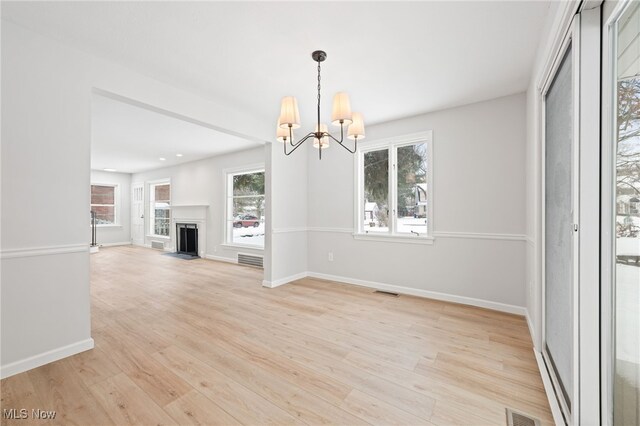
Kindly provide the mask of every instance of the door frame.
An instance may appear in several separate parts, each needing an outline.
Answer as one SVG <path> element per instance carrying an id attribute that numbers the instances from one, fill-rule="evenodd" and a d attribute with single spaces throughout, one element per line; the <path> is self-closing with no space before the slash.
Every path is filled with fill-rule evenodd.
<path id="1" fill-rule="evenodd" d="M 546 201 L 546 124 L 545 116 L 546 108 L 546 96 L 568 49 L 571 46 L 573 103 L 574 107 L 573 124 L 572 167 L 572 220 L 574 224 L 578 225 L 579 189 L 579 156 L 580 134 L 579 130 L 580 102 L 579 82 L 580 72 L 580 37 L 579 33 L 580 23 L 580 14 L 574 16 L 568 30 L 555 54 L 554 60 L 548 68 L 540 85 L 541 159 L 541 279 L 542 287 L 541 308 L 541 332 L 542 342 L 541 353 L 563 415 L 567 424 L 579 424 L 579 406 L 580 402 L 578 397 L 579 375 L 578 341 L 579 317 L 578 293 L 579 271 L 579 239 L 577 231 L 573 233 L 574 237 L 572 244 L 573 261 L 571 291 L 573 299 L 572 303 L 573 331 L 572 353 L 573 369 L 572 375 L 573 385 L 573 393 L 569 396 L 571 409 L 567 404 L 561 387 L 546 346 L 546 282 L 545 278 L 546 266 L 546 241 L 545 237 L 546 227 L 545 219 Z"/>

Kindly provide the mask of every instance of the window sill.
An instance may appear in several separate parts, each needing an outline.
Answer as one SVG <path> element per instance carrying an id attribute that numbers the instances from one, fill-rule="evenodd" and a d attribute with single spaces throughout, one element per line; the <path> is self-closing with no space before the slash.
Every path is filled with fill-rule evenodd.
<path id="1" fill-rule="evenodd" d="M 236 248 L 249 249 L 261 251 L 264 251 L 264 247 L 262 247 L 254 245 L 247 244 L 229 243 L 220 244 L 221 247 L 238 249 Z"/>
<path id="2" fill-rule="evenodd" d="M 381 234 L 374 234 L 354 233 L 353 238 L 357 240 L 376 241 L 399 243 L 413 244 L 432 245 L 434 242 L 434 237 L 430 236 L 420 237 L 416 236 L 412 236 Z"/>
<path id="3" fill-rule="evenodd" d="M 170 236 L 152 235 L 146 235 L 147 238 L 152 238 L 159 239 L 170 240 L 171 238 Z"/>

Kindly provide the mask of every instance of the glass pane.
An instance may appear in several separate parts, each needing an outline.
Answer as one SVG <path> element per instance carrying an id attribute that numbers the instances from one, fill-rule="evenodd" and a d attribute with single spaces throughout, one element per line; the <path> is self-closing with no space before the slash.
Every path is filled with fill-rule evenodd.
<path id="1" fill-rule="evenodd" d="M 114 204 L 115 192 L 115 187 L 111 186 L 91 185 L 91 204 Z"/>
<path id="2" fill-rule="evenodd" d="M 170 184 L 164 184 L 162 185 L 156 185 L 154 189 L 155 201 L 162 201 L 167 203 L 168 205 L 170 202 Z"/>
<path id="3" fill-rule="evenodd" d="M 551 367 L 560 384 L 566 407 L 570 412 L 573 387 L 573 302 L 573 242 L 572 167 L 573 125 L 572 48 L 570 45 L 545 97 L 545 256 L 545 352 L 551 362 Z"/>
<path id="4" fill-rule="evenodd" d="M 265 199 L 263 195 L 258 197 L 242 197 L 233 199 L 233 209 L 232 216 L 234 220 L 254 221 L 257 222 L 264 221 L 264 217 Z"/>
<path id="5" fill-rule="evenodd" d="M 96 212 L 96 225 L 104 225 L 115 224 L 115 206 L 91 206 L 91 211 Z"/>
<path id="6" fill-rule="evenodd" d="M 237 175 L 233 176 L 233 196 L 244 195 L 264 195 L 265 189 L 265 172 L 258 172 L 256 173 L 252 173 Z"/>
<path id="7" fill-rule="evenodd" d="M 617 126 L 615 209 L 616 248 L 615 289 L 614 297 L 615 313 L 614 406 L 614 424 L 621 425 L 640 424 L 640 224 L 640 24 L 640 16 L 639 5 L 634 2 L 620 19 L 618 23 L 617 84 Z"/>
<path id="8" fill-rule="evenodd" d="M 156 207 L 154 211 L 154 235 L 169 236 L 170 219 L 170 210 L 165 207 L 159 206 L 160 203 L 156 203 Z"/>
<path id="9" fill-rule="evenodd" d="M 231 242 L 235 243 L 255 245 L 260 247 L 264 246 L 265 223 L 264 216 L 265 200 L 263 195 L 258 197 L 242 197 L 233 199 L 233 220 L 228 222 L 231 236 Z"/>
<path id="10" fill-rule="evenodd" d="M 397 233 L 412 233 L 426 235 L 427 230 L 427 143 L 421 143 L 397 148 Z"/>
<path id="11" fill-rule="evenodd" d="M 363 230 L 366 232 L 389 232 L 389 217 L 388 204 L 389 182 L 388 166 L 389 164 L 389 152 L 387 148 L 383 150 L 373 151 L 364 153 L 364 207 Z"/>

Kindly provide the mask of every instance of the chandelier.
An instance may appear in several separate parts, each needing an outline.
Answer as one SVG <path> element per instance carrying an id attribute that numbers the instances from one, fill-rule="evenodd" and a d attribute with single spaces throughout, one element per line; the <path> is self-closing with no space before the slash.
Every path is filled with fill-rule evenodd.
<path id="1" fill-rule="evenodd" d="M 297 102 L 295 96 L 287 96 L 282 99 L 280 115 L 277 124 L 277 140 L 283 144 L 285 155 L 290 155 L 308 139 L 313 138 L 313 146 L 318 149 L 320 159 L 322 159 L 322 151 L 330 147 L 330 140 L 333 140 L 352 154 L 356 152 L 358 140 L 364 139 L 365 135 L 363 119 L 361 113 L 351 112 L 349 97 L 345 92 L 338 92 L 333 98 L 332 125 L 340 127 L 340 136 L 339 140 L 330 133 L 326 124 L 321 122 L 320 108 L 321 94 L 321 64 L 327 57 L 326 52 L 318 50 L 312 53 L 312 58 L 317 64 L 317 122 L 314 131 L 309 133 L 298 141 L 294 142 L 293 130 L 300 127 L 300 119 Z M 347 133 L 347 138 L 354 141 L 353 150 L 344 144 L 344 126 L 348 126 Z M 287 145 L 291 146 L 287 152 Z"/>

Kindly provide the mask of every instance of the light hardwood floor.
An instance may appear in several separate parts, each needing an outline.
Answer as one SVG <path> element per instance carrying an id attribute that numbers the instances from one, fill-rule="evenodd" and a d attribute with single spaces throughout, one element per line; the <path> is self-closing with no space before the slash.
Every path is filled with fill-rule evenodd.
<path id="1" fill-rule="evenodd" d="M 57 410 L 55 421 L 2 420 L 2 424 L 76 424 L 80 425 L 135 424 L 310 424 L 505 425 L 505 406 L 535 416 L 548 426 L 553 421 L 534 357 L 526 322 L 522 317 L 466 306 L 401 295 L 397 298 L 373 293 L 370 289 L 307 278 L 275 289 L 261 288 L 262 270 L 206 260 L 180 260 L 149 249 L 128 246 L 103 249 L 91 257 L 92 333 L 97 348 L 1 381 L 2 408 Z"/>

